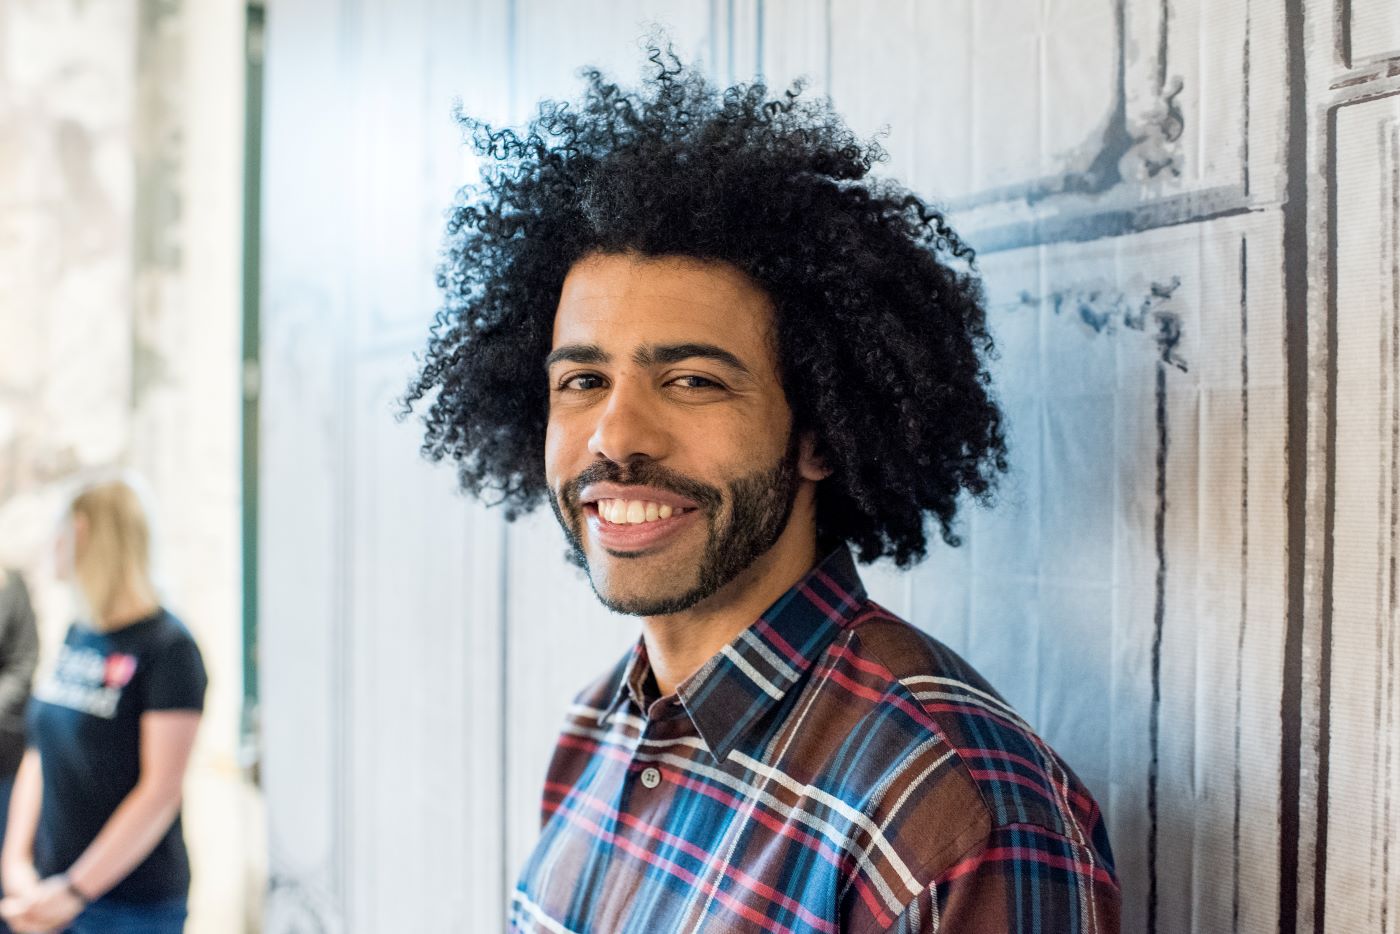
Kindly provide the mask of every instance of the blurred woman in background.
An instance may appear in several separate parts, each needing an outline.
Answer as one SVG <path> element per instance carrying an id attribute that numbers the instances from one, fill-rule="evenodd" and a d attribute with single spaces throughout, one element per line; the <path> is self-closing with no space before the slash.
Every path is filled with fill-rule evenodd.
<path id="1" fill-rule="evenodd" d="M 35 618 L 27 588 L 19 572 L 0 570 L 0 841 L 3 841 L 3 832 L 13 781 L 25 749 L 24 714 L 38 657 L 38 640 Z M 0 934 L 10 931 L 4 922 L 0 920 Z"/>
<path id="2" fill-rule="evenodd" d="M 138 496 L 126 482 L 112 481 L 87 488 L 70 505 L 59 546 L 59 574 L 73 579 L 88 613 L 70 627 L 52 671 L 35 692 L 28 713 L 28 745 L 15 780 L 0 867 L 6 897 L 0 903 L 0 913 L 16 932 L 68 931 L 74 934 L 168 934 L 184 930 L 190 870 L 180 820 L 182 783 L 202 711 L 206 677 L 199 650 L 184 625 L 160 605 L 151 579 L 149 523 Z"/>

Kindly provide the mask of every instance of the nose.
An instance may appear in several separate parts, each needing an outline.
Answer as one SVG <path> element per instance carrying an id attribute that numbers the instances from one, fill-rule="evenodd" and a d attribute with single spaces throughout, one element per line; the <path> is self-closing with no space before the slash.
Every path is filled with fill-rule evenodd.
<path id="1" fill-rule="evenodd" d="M 660 459 L 669 452 L 670 440 L 661 416 L 642 388 L 634 385 L 625 385 L 619 380 L 598 412 L 598 417 L 588 443 L 590 454 L 622 464 L 639 458 Z"/>

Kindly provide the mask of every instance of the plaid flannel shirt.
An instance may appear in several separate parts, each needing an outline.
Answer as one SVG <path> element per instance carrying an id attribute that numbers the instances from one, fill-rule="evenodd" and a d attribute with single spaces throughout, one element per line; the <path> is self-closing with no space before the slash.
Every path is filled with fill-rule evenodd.
<path id="1" fill-rule="evenodd" d="M 671 934 L 675 932 L 900 932 L 904 934 L 1110 934 L 1119 930 L 1119 893 L 1104 823 L 1095 802 L 1067 766 L 960 657 L 867 598 L 847 549 L 836 551 L 668 697 L 658 697 L 641 641 L 608 675 L 583 692 L 570 709 L 548 772 L 543 797 L 543 831 L 516 887 L 510 910 L 511 931 Z"/>

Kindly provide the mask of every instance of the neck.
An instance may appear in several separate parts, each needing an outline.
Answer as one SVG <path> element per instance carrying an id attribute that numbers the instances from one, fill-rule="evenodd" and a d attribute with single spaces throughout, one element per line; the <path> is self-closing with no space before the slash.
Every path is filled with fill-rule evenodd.
<path id="1" fill-rule="evenodd" d="M 686 611 L 670 615 L 642 618 L 642 628 L 649 661 L 662 696 L 671 694 L 675 688 L 757 620 L 760 615 L 813 568 L 817 561 L 814 511 L 810 502 L 797 505 L 779 541 L 752 565 L 712 596 Z"/>
<path id="2" fill-rule="evenodd" d="M 158 608 L 158 603 L 148 590 L 128 587 L 120 591 L 109 605 L 106 611 L 101 615 L 100 624 L 103 630 L 108 631 L 120 629 L 153 615 Z"/>

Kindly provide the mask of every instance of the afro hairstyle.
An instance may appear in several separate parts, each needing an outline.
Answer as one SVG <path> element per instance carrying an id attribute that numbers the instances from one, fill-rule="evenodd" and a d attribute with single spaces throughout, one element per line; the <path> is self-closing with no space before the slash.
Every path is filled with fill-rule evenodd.
<path id="1" fill-rule="evenodd" d="M 936 518 L 945 543 L 961 544 L 953 528 L 961 491 L 986 503 L 1007 463 L 1001 415 L 985 362 L 995 356 L 972 252 L 928 203 L 897 183 L 870 175 L 885 154 L 877 142 L 858 139 L 826 101 L 804 96 L 800 80 L 773 100 L 761 81 L 718 90 L 671 50 L 653 45 L 641 86 L 625 90 L 594 68 L 582 70 L 586 88 L 578 104 L 545 100 L 521 132 L 457 114 L 465 136 L 483 162 L 481 181 L 462 188 L 449 212 L 438 284 L 445 298 L 403 402 L 405 413 L 425 405 L 423 453 L 432 460 L 455 460 L 461 490 L 505 506 L 511 520 L 547 498 L 544 456 L 549 399 L 542 371 L 563 280 L 575 262 L 590 254 L 677 255 L 732 264 L 764 289 L 773 302 L 781 379 L 797 431 L 811 434 L 830 475 L 817 485 L 818 537 L 824 548 L 847 542 L 862 563 L 885 557 L 904 567 L 925 556 L 927 517 Z"/>

